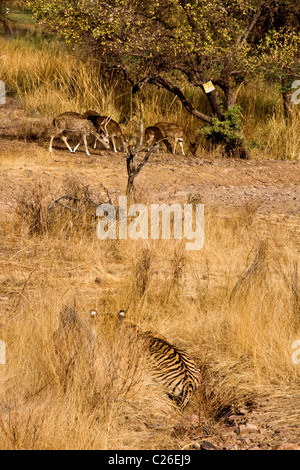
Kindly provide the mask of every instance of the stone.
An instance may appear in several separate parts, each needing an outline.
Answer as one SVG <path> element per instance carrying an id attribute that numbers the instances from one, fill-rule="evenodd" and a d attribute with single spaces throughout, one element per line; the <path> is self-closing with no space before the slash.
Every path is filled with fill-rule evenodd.
<path id="1" fill-rule="evenodd" d="M 239 425 L 238 429 L 238 433 L 241 434 L 246 434 L 259 431 L 256 425 L 249 423 L 245 423 L 247 424 L 243 424 Z"/>
<path id="2" fill-rule="evenodd" d="M 215 445 L 208 441 L 202 441 L 201 444 L 201 450 L 218 450 L 218 449 Z"/>
<path id="3" fill-rule="evenodd" d="M 238 420 L 242 418 L 238 415 L 234 414 L 232 415 L 230 415 L 227 419 L 227 420 L 230 424 L 234 424 L 236 420 Z"/>
<path id="4" fill-rule="evenodd" d="M 300 450 L 300 446 L 294 443 L 285 442 L 285 443 L 280 444 L 276 445 L 273 448 L 273 450 Z"/>

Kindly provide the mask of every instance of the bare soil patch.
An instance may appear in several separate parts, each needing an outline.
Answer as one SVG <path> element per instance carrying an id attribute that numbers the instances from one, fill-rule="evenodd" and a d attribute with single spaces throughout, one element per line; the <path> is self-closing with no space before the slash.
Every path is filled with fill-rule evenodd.
<path id="1" fill-rule="evenodd" d="M 276 217 L 278 222 L 296 223 L 300 212 L 300 161 L 239 161 L 220 158 L 216 159 L 165 154 L 153 154 L 136 181 L 137 197 L 149 202 L 181 202 L 194 201 L 226 210 L 246 204 L 257 205 L 257 215 L 261 217 Z M 127 180 L 126 165 L 126 158 L 124 154 L 91 149 L 91 156 L 87 157 L 83 150 L 78 150 L 74 156 L 57 141 L 52 156 L 47 149 L 47 141 L 41 143 L 20 141 L 0 138 L 0 148 L 1 170 L 0 174 L 1 204 L 10 206 L 16 202 L 21 188 L 27 187 L 39 180 L 61 179 L 72 176 L 96 189 L 99 182 L 114 194 L 124 195 Z"/>

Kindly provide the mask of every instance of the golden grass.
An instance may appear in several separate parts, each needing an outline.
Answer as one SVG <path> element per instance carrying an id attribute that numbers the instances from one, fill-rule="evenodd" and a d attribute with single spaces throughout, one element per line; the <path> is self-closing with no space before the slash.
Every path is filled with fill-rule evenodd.
<path id="1" fill-rule="evenodd" d="M 43 185 L 25 193 L 17 212 L 1 224 L 2 253 L 1 258 L 1 291 L 2 306 L 0 336 L 7 346 L 7 364 L 0 367 L 1 407 L 0 431 L 2 448 L 17 449 L 32 448 L 41 449 L 158 449 L 180 447 L 171 431 L 179 413 L 145 367 L 139 345 L 117 327 L 115 314 L 122 308 L 128 308 L 128 319 L 142 328 L 164 335 L 168 340 L 189 350 L 204 369 L 203 385 L 206 398 L 195 396 L 187 413 L 200 408 L 206 419 L 215 417 L 223 410 L 255 400 L 259 392 L 299 385 L 299 368 L 291 362 L 292 342 L 300 336 L 299 309 L 299 280 L 297 260 L 298 237 L 290 229 L 262 222 L 256 217 L 255 208 L 247 206 L 230 211 L 225 215 L 208 208 L 205 217 L 205 246 L 200 252 L 186 252 L 183 241 L 163 241 L 98 240 L 95 233 L 95 221 L 82 212 L 90 211 L 94 203 L 93 196 L 74 180 L 65 180 L 64 191 L 77 197 L 76 212 L 57 207 L 52 210 L 47 222 L 47 209 L 51 201 L 50 189 Z M 96 308 L 98 315 L 91 319 L 89 311 Z"/>
<path id="2" fill-rule="evenodd" d="M 300 155 L 300 143 L 299 130 L 300 117 L 299 106 L 295 105 L 293 110 L 294 114 L 293 120 L 287 124 L 284 117 L 282 99 L 278 85 L 275 83 L 267 83 L 259 76 L 250 83 L 241 85 L 236 91 L 236 96 L 237 102 L 243 109 L 244 133 L 250 143 L 251 141 L 254 147 L 252 151 L 254 158 L 284 160 L 288 159 L 293 160 L 299 159 Z"/>
<path id="3" fill-rule="evenodd" d="M 63 45 L 55 41 L 49 42 L 40 40 L 36 42 L 20 37 L 10 42 L 0 37 L 1 61 L 0 72 L 1 78 L 6 84 L 8 95 L 18 96 L 24 103 L 28 111 L 34 114 L 39 113 L 49 116 L 54 116 L 68 110 L 83 112 L 88 109 L 97 109 L 109 114 L 114 118 L 120 120 L 120 112 L 115 105 L 115 91 L 113 87 L 109 89 L 98 80 L 99 72 L 94 62 L 90 60 L 81 61 Z"/>
<path id="4" fill-rule="evenodd" d="M 203 372 L 203 390 L 192 401 L 187 413 L 199 412 L 204 420 L 214 419 L 230 407 L 254 401 L 259 393 L 287 390 L 299 385 L 299 366 L 292 364 L 292 342 L 300 337 L 299 306 L 299 274 L 298 267 L 299 235 L 296 227 L 280 225 L 257 218 L 257 206 L 246 204 L 239 209 L 228 208 L 225 214 L 211 208 L 205 208 L 205 245 L 200 252 L 187 252 L 183 241 L 163 241 L 98 240 L 96 236 L 94 214 L 100 196 L 92 193 L 84 182 L 72 177 L 72 168 L 66 163 L 70 176 L 63 181 L 58 173 L 51 181 L 43 179 L 31 189 L 25 185 L 16 210 L 2 218 L 0 257 L 0 339 L 6 343 L 7 365 L 0 365 L 0 439 L 2 449 L 157 449 L 182 448 L 188 444 L 172 432 L 180 414 L 145 367 L 139 345 L 118 329 L 115 314 L 122 308 L 128 309 L 128 319 L 143 329 L 159 333 L 178 346 L 186 347 L 195 357 Z M 18 96 L 32 114 L 51 116 L 70 110 L 81 112 L 89 108 L 98 110 L 122 122 L 129 136 L 138 127 L 138 103 L 132 100 L 129 89 L 117 82 L 112 86 L 94 79 L 98 70 L 93 62 L 83 64 L 74 53 L 58 43 L 31 42 L 25 38 L 7 41 L 0 37 L 0 77 L 6 82 L 9 94 Z M 257 158 L 297 158 L 299 143 L 297 121 L 286 127 L 281 114 L 278 91 L 262 84 L 260 89 L 250 85 L 239 90 L 238 100 L 244 107 L 245 134 L 260 145 L 252 151 Z M 187 114 L 177 99 L 163 91 L 150 88 L 139 94 L 144 106 L 145 126 L 161 120 L 186 124 L 192 138 L 200 123 Z M 21 166 L 33 169 L 50 156 L 37 147 L 28 160 L 28 151 L 25 146 L 22 151 L 6 153 L 1 165 L 13 177 Z M 57 195 L 70 194 L 74 199 L 61 201 L 73 210 L 50 204 Z M 205 112 L 202 94 L 188 90 L 195 103 Z M 214 156 L 218 150 L 206 150 L 204 141 L 197 155 Z M 99 313 L 94 319 L 90 317 L 91 308 Z"/>
<path id="5" fill-rule="evenodd" d="M 160 90 L 153 86 L 146 87 L 135 97 L 131 97 L 131 88 L 119 79 L 109 80 L 102 78 L 98 63 L 87 57 L 82 60 L 76 50 L 69 49 L 63 43 L 29 36 L 24 38 L 17 38 L 10 41 L 0 37 L 0 77 L 6 84 L 9 96 L 19 96 L 32 116 L 39 115 L 52 117 L 68 110 L 83 112 L 88 109 L 96 110 L 104 115 L 108 115 L 122 124 L 125 135 L 130 136 L 137 132 L 139 125 L 139 103 L 143 102 L 144 120 L 145 127 L 160 121 L 174 122 L 185 127 L 192 142 L 197 138 L 199 144 L 198 155 L 205 156 L 209 153 L 213 156 L 221 150 L 217 148 L 212 149 L 203 137 L 196 136 L 203 123 L 188 113 L 177 97 L 164 90 Z M 287 126 L 283 116 L 282 101 L 278 87 L 274 84 L 267 84 L 259 77 L 236 88 L 237 103 L 241 105 L 243 111 L 244 133 L 253 148 L 253 158 L 298 159 L 300 154 L 299 127 L 299 110 L 295 105 L 295 120 Z M 203 112 L 210 114 L 208 103 L 201 89 L 194 89 L 183 84 L 186 95 L 192 104 Z"/>

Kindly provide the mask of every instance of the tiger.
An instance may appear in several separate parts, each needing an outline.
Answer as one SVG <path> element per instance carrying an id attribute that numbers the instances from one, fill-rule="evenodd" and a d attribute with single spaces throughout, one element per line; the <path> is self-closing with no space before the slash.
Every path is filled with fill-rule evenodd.
<path id="1" fill-rule="evenodd" d="M 131 328 L 135 330 L 137 337 L 143 340 L 146 350 L 149 354 L 147 361 L 155 379 L 164 385 L 167 393 L 178 405 L 182 410 L 186 407 L 195 391 L 199 388 L 201 379 L 200 369 L 191 355 L 187 352 L 168 342 L 166 338 L 160 335 L 152 333 L 151 331 L 141 331 L 136 325 L 130 324 L 125 324 L 127 328 Z M 122 324 L 125 317 L 125 313 L 122 309 L 118 315 L 118 319 Z"/>

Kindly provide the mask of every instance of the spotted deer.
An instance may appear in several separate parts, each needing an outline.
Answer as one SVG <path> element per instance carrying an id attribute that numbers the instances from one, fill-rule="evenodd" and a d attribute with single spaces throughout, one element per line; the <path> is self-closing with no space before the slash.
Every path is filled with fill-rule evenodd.
<path id="1" fill-rule="evenodd" d="M 171 147 L 169 143 L 164 137 L 164 136 L 159 128 L 155 126 L 150 126 L 145 129 L 145 145 L 148 147 L 154 146 L 158 148 L 160 147 L 160 144 L 164 144 L 167 148 L 167 150 L 171 152 L 172 151 Z"/>
<path id="2" fill-rule="evenodd" d="M 90 155 L 87 144 L 87 135 L 93 135 L 95 139 L 100 141 L 103 146 L 107 149 L 109 149 L 109 140 L 107 136 L 99 134 L 93 124 L 81 114 L 70 111 L 63 113 L 53 119 L 53 129 L 51 129 L 51 135 L 49 149 L 52 153 L 52 146 L 54 138 L 60 138 L 64 142 L 71 153 L 75 153 L 81 142 L 79 142 L 73 151 L 67 140 L 71 136 L 80 136 L 85 146 L 86 153 L 88 156 Z"/>
<path id="3" fill-rule="evenodd" d="M 107 116 L 102 116 L 96 112 L 91 110 L 89 110 L 84 113 L 84 117 L 88 119 L 88 120 L 92 122 L 96 129 L 100 134 L 104 135 L 110 139 L 114 152 L 117 152 L 117 148 L 118 142 L 121 143 L 121 147 L 124 152 L 127 150 L 127 142 L 125 137 L 121 129 L 119 124 L 111 118 Z M 94 148 L 96 148 L 97 141 L 95 139 Z"/>
<path id="4" fill-rule="evenodd" d="M 175 154 L 177 145 L 178 142 L 181 149 L 183 155 L 185 155 L 183 143 L 186 143 L 191 153 L 194 155 L 196 151 L 196 144 L 191 142 L 183 128 L 173 123 L 163 122 L 159 122 L 145 129 L 145 141 L 148 146 L 152 145 L 156 142 L 162 141 L 166 147 L 168 151 Z"/>

